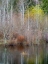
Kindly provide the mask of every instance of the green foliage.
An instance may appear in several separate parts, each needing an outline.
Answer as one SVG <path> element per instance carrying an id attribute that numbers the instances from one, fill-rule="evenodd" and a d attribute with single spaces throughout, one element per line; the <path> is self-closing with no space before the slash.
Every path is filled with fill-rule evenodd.
<path id="1" fill-rule="evenodd" d="M 39 3 L 42 8 L 46 14 L 48 14 L 48 0 L 39 0 Z M 36 2 L 32 0 L 27 0 L 27 2 L 29 4 L 28 7 L 35 6 L 36 5 Z M 31 3 L 30 2 L 31 2 Z M 30 3 L 30 4 L 29 3 Z"/>
<path id="2" fill-rule="evenodd" d="M 27 19 L 28 15 L 28 10 L 29 10 L 30 19 L 31 18 L 37 19 L 36 18 L 38 19 L 39 17 L 40 22 L 43 18 L 44 14 L 44 12 L 40 6 L 41 5 L 35 5 L 37 6 L 32 6 L 29 8 L 28 8 L 25 14 Z"/>
<path id="3" fill-rule="evenodd" d="M 19 10 L 19 1 L 21 0 L 10 0 L 9 3 L 9 11 L 11 8 L 11 4 L 13 6 L 13 10 L 18 12 Z M 26 9 L 32 6 L 35 6 L 35 2 L 32 0 L 24 0 L 24 8 Z"/>
<path id="4" fill-rule="evenodd" d="M 31 6 L 35 6 L 35 2 L 33 0 L 29 0 L 27 1 L 29 8 Z"/>
<path id="5" fill-rule="evenodd" d="M 44 11 L 44 12 L 48 14 L 48 0 L 42 0 L 42 7 Z"/>
<path id="6" fill-rule="evenodd" d="M 18 9 L 19 9 L 17 5 L 19 0 L 13 0 L 12 5 L 13 5 L 13 9 L 16 11 L 18 11 Z"/>
<path id="7" fill-rule="evenodd" d="M 18 4 L 19 0 L 10 0 L 9 2 L 9 6 L 8 10 L 10 10 L 12 5 L 13 8 L 13 11 L 18 11 L 19 7 L 18 9 Z"/>
<path id="8" fill-rule="evenodd" d="M 35 6 L 35 1 L 33 0 L 26 0 L 24 4 L 25 10 L 26 10 L 31 7 L 34 6 Z"/>

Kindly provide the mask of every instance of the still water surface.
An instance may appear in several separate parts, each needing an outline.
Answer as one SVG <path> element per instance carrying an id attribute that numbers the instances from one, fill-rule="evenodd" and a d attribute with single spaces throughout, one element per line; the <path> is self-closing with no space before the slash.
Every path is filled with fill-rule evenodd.
<path id="1" fill-rule="evenodd" d="M 0 46 L 0 64 L 23 64 L 24 60 L 23 62 L 24 56 L 25 56 L 29 57 L 28 56 L 29 49 L 25 47 L 21 47 L 11 46 L 8 47 Z M 25 52 L 25 53 L 24 54 L 24 52 Z"/>
<path id="2" fill-rule="evenodd" d="M 29 64 L 24 62 L 27 61 L 28 61 L 29 58 L 34 58 L 36 63 L 38 60 L 35 59 L 37 59 L 36 56 L 39 57 L 40 57 L 41 52 L 43 52 L 42 48 L 45 48 L 43 47 L 39 47 L 41 46 L 35 47 L 37 46 L 33 47 L 34 46 L 28 47 L 24 47 L 18 46 L 20 47 L 15 46 L 11 46 L 3 47 L 5 46 L 0 46 L 0 64 Z M 48 46 L 47 48 L 47 54 L 48 52 Z"/>

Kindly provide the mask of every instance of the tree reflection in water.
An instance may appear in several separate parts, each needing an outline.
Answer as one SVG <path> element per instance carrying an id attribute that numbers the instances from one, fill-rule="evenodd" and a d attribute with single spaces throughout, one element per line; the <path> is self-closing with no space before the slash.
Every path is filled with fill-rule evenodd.
<path id="1" fill-rule="evenodd" d="M 21 53 L 25 51 L 26 51 L 26 47 L 21 46 L 23 47 L 19 46 L 13 46 L 15 47 L 10 46 L 8 47 L 4 48 L 6 47 L 0 47 L 0 63 L 3 64 L 21 64 Z"/>

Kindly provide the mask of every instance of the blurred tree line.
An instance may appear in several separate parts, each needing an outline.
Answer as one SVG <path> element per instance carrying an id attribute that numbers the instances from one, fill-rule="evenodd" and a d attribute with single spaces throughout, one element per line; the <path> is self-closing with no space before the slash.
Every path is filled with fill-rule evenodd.
<path id="1" fill-rule="evenodd" d="M 36 0 L 12 0 L 8 0 L 9 1 L 9 5 L 8 3 L 9 7 L 9 11 L 11 8 L 11 4 L 13 6 L 13 10 L 16 11 L 20 10 L 19 9 L 19 5 L 20 7 L 19 2 L 20 2 L 24 1 L 23 2 L 25 10 L 26 9 L 29 7 L 35 6 L 36 4 Z M 39 2 L 40 7 L 41 6 L 44 11 L 44 12 L 48 14 L 48 0 L 38 0 Z M 0 7 L 1 5 L 1 4 L 3 0 L 0 0 Z M 6 1 L 8 1 L 6 0 L 4 0 Z"/>
<path id="2" fill-rule="evenodd" d="M 39 4 L 42 8 L 44 11 L 44 12 L 48 14 L 48 0 L 39 0 Z M 29 7 L 35 6 L 36 5 L 36 1 L 34 0 L 24 0 L 23 2 L 24 4 L 24 8 L 27 9 Z M 22 0 L 11 0 L 13 7 L 13 9 L 17 11 L 18 8 L 19 10 L 18 3 L 19 1 L 23 1 Z"/>

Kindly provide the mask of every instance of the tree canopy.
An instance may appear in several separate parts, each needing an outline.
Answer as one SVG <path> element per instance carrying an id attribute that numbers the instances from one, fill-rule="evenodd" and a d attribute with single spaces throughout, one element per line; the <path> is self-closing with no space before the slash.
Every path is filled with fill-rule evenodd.
<path id="1" fill-rule="evenodd" d="M 48 14 L 48 0 L 42 0 L 42 6 L 41 6 L 44 11 L 44 12 Z"/>

